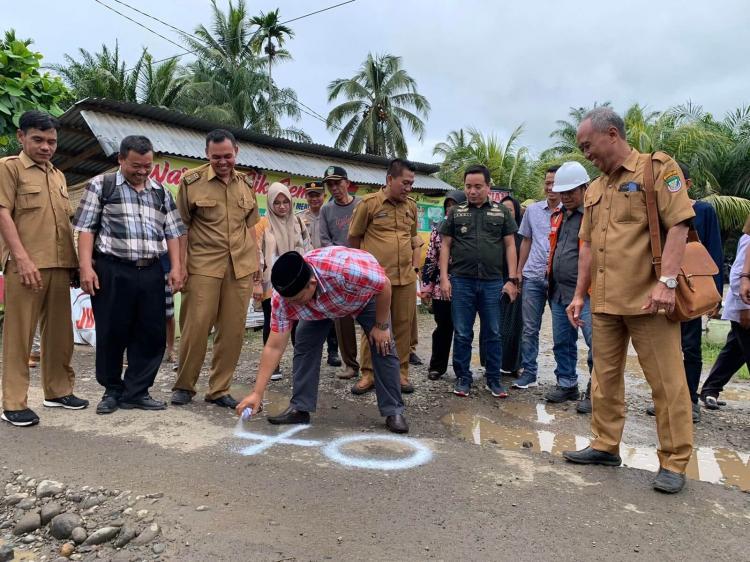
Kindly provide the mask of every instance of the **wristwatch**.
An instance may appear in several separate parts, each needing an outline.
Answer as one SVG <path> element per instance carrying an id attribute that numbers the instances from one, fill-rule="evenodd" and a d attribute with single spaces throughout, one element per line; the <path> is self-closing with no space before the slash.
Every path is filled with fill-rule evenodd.
<path id="1" fill-rule="evenodd" d="M 517 286 L 519 285 L 519 278 L 517 277 L 511 277 L 507 278 L 506 282 L 510 282 Z"/>
<path id="2" fill-rule="evenodd" d="M 662 276 L 659 278 L 659 282 L 661 282 L 666 285 L 667 288 L 672 289 L 676 289 L 678 284 L 676 277 L 670 277 Z"/>

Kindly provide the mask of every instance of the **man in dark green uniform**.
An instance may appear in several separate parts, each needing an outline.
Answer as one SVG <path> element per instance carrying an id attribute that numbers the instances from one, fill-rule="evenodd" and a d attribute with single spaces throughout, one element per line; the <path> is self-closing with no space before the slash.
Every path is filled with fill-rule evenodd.
<path id="1" fill-rule="evenodd" d="M 459 396 L 468 396 L 472 381 L 470 366 L 474 322 L 478 312 L 487 349 L 486 368 L 486 388 L 496 397 L 507 398 L 507 392 L 501 383 L 500 369 L 502 360 L 500 336 L 500 297 L 514 301 L 518 292 L 517 257 L 514 236 L 518 225 L 504 206 L 489 199 L 490 173 L 485 166 L 470 166 L 464 174 L 465 190 L 467 202 L 457 205 L 441 226 L 442 243 L 440 259 L 441 285 L 442 294 L 451 300 L 454 329 L 453 367 L 457 378 L 454 393 Z M 503 279 L 503 259 L 507 262 L 508 279 Z"/>

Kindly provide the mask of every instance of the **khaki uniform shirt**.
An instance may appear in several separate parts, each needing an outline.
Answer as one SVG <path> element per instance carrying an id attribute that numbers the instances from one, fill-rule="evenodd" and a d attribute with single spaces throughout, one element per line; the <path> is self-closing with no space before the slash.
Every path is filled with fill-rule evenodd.
<path id="1" fill-rule="evenodd" d="M 322 246 L 320 234 L 320 221 L 321 217 L 320 210 L 316 216 L 309 208 L 298 213 L 299 217 L 305 225 L 309 234 L 311 243 L 313 249 L 317 249 Z"/>
<path id="2" fill-rule="evenodd" d="M 64 174 L 50 163 L 39 165 L 22 152 L 17 156 L 12 156 L 0 159 L 0 206 L 8 209 L 13 219 L 22 244 L 37 268 L 78 268 L 78 261 L 75 250 L 73 232 L 70 221 L 73 211 L 71 207 Z M 9 256 L 9 248 L 3 244 L 1 266 L 4 267 Z"/>
<path id="3" fill-rule="evenodd" d="M 355 208 L 349 228 L 349 236 L 363 238 L 361 248 L 372 254 L 386 271 L 392 285 L 407 285 L 416 281 L 417 277 L 412 264 L 413 248 L 418 245 L 416 224 L 417 212 L 416 201 L 409 197 L 404 203 L 394 203 L 386 197 L 384 190 L 363 196 L 361 203 Z"/>
<path id="4" fill-rule="evenodd" d="M 246 175 L 235 171 L 230 182 L 226 184 L 218 178 L 210 164 L 205 164 L 185 174 L 182 179 L 176 202 L 183 222 L 188 230 L 187 268 L 189 273 L 219 278 L 224 278 L 229 257 L 237 279 L 258 271 L 257 248 L 250 230 L 259 220 L 259 213 L 251 182 Z"/>
<path id="5" fill-rule="evenodd" d="M 657 280 L 653 267 L 644 188 L 643 172 L 650 159 L 649 155 L 640 153 L 633 149 L 621 166 L 611 175 L 604 174 L 592 182 L 585 194 L 584 202 L 585 212 L 578 237 L 591 243 L 591 312 L 621 315 L 643 315 L 641 307 L 645 304 Z M 658 152 L 654 159 L 654 186 L 659 217 L 663 232 L 695 215 L 680 168 L 674 160 Z"/>

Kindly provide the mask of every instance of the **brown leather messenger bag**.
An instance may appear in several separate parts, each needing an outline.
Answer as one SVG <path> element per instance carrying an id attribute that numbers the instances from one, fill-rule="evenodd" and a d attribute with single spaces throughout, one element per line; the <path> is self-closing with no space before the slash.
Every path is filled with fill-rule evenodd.
<path id="1" fill-rule="evenodd" d="M 691 224 L 688 234 L 688 238 L 682 263 L 677 279 L 674 311 L 667 315 L 670 320 L 680 322 L 695 319 L 716 309 L 721 304 L 721 296 L 717 290 L 713 277 L 719 272 L 718 268 L 705 247 L 701 242 L 695 229 Z M 661 277 L 661 262 L 662 254 L 661 231 L 654 184 L 653 154 L 650 154 L 648 163 L 644 169 L 644 185 L 653 263 L 657 279 Z"/>

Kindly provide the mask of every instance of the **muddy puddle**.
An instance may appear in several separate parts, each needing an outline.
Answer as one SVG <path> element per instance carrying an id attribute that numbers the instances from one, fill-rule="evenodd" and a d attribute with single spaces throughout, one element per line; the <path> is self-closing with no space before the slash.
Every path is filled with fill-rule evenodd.
<path id="1" fill-rule="evenodd" d="M 576 416 L 575 412 L 548 409 L 545 403 L 532 404 L 508 403 L 491 416 L 466 411 L 449 413 L 440 420 L 454 433 L 466 441 L 479 445 L 490 443 L 505 449 L 525 449 L 561 456 L 563 451 L 585 448 L 590 443 L 589 437 L 556 431 L 554 421 Z M 720 484 L 736 486 L 745 491 L 750 490 L 750 453 L 721 448 L 699 447 L 693 451 L 693 455 L 688 465 L 687 474 L 691 479 Z M 622 443 L 620 451 L 624 466 L 657 472 L 659 465 L 655 447 L 633 445 Z"/>

